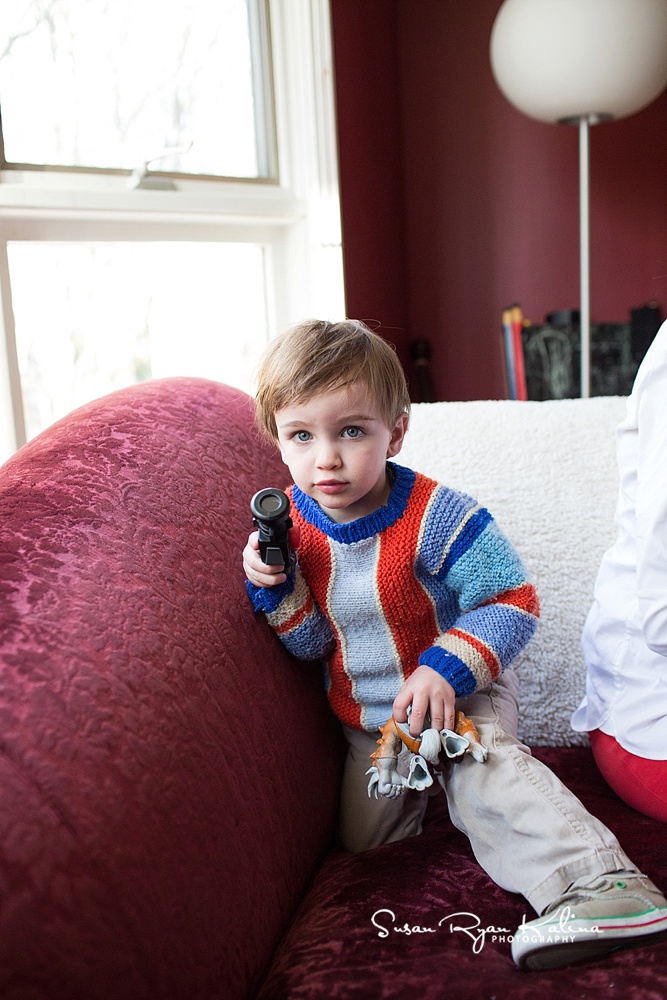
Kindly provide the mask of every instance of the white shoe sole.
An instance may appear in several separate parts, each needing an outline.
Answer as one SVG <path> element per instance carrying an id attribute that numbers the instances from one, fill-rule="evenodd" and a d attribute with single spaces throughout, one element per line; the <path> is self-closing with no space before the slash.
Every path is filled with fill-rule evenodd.
<path id="1" fill-rule="evenodd" d="M 520 927 L 514 936 L 512 944 L 512 956 L 518 967 L 526 970 L 549 969 L 597 957 L 609 952 L 656 943 L 667 938 L 667 910 L 661 909 L 626 916 L 589 918 L 574 917 L 563 919 L 562 914 L 556 922 L 545 917 L 544 921 L 533 921 Z"/>

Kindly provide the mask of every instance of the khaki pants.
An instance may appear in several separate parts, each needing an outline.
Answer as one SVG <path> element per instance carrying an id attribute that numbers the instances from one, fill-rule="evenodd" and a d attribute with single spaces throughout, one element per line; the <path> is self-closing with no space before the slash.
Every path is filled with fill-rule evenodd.
<path id="1" fill-rule="evenodd" d="M 507 670 L 492 687 L 457 701 L 457 707 L 472 718 L 489 753 L 487 761 L 481 765 L 468 753 L 462 761 L 444 767 L 447 799 L 450 817 L 455 826 L 467 835 L 477 860 L 496 883 L 509 891 L 523 894 L 539 914 L 575 880 L 585 874 L 593 878 L 607 872 L 636 869 L 612 833 L 586 810 L 583 805 L 546 766 L 532 757 L 529 749 L 517 740 L 517 680 L 513 670 Z M 379 734 L 371 734 L 344 727 L 348 748 L 342 791 L 338 836 L 343 847 L 354 853 L 420 833 L 430 792 L 408 792 L 398 799 L 368 797 L 368 771 Z"/>

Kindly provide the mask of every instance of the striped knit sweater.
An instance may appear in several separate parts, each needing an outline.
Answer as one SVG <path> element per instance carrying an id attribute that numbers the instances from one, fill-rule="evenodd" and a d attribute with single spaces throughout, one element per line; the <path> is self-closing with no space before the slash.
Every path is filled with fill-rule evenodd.
<path id="1" fill-rule="evenodd" d="M 488 686 L 523 648 L 535 630 L 539 613 L 538 598 L 520 559 L 487 510 L 471 498 L 399 465 L 388 463 L 395 477 L 387 505 L 362 518 L 342 525 L 331 521 L 314 501 L 295 486 L 291 490 L 292 518 L 301 531 L 297 568 L 284 584 L 265 589 L 246 584 L 255 609 L 263 612 L 285 646 L 301 660 L 327 659 L 329 700 L 337 716 L 350 727 L 373 732 L 391 716 L 393 701 L 405 679 L 420 665 L 427 664 L 446 678 L 460 697 Z"/>

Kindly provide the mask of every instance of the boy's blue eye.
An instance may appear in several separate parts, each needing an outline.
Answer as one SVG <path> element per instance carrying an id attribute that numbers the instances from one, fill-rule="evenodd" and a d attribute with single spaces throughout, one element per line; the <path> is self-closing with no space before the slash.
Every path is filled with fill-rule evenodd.
<path id="1" fill-rule="evenodd" d="M 295 432 L 294 437 L 297 441 L 301 442 L 305 442 L 309 440 L 311 436 L 309 432 L 303 430 Z"/>
<path id="2" fill-rule="evenodd" d="M 355 426 L 351 426 L 344 429 L 344 435 L 350 438 L 357 438 L 363 435 L 363 430 L 359 427 Z"/>

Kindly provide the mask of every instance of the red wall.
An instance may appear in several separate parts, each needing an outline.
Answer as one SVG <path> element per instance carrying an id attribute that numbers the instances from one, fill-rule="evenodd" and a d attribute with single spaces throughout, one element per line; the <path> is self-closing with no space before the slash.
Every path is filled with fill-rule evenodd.
<path id="1" fill-rule="evenodd" d="M 465 399 L 504 396 L 505 389 L 499 328 L 502 307 L 517 299 L 530 319 L 540 323 L 548 311 L 579 306 L 577 129 L 534 122 L 509 105 L 494 83 L 488 57 L 489 36 L 500 0 L 331 0 L 339 132 L 343 240 L 348 315 L 377 322 L 406 361 L 410 340 L 426 336 L 432 343 L 436 398 Z M 656 298 L 667 313 L 667 92 L 639 115 L 591 129 L 591 309 L 593 321 L 627 321 L 630 308 Z"/>
<path id="2" fill-rule="evenodd" d="M 407 358 L 408 298 L 406 249 L 403 202 L 401 95 L 398 58 L 398 25 L 394 0 L 332 0 L 336 96 L 339 136 L 339 164 L 347 312 L 350 317 L 363 319 L 395 343 L 404 363 Z"/>

